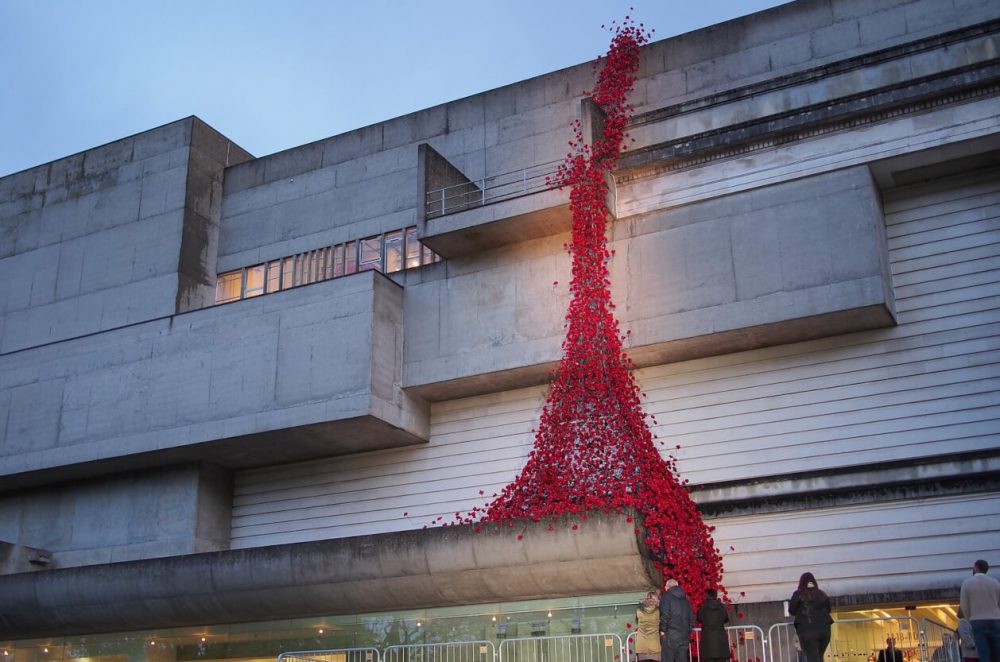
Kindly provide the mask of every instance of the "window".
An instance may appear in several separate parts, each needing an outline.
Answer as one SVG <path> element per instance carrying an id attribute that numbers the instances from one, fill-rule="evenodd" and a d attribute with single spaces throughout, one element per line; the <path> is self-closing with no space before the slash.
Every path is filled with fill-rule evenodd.
<path id="1" fill-rule="evenodd" d="M 345 243 L 345 275 L 354 274 L 357 270 L 357 242 L 352 242 Z"/>
<path id="2" fill-rule="evenodd" d="M 258 296 L 264 294 L 265 278 L 265 265 L 261 264 L 246 268 L 245 271 L 245 282 L 243 294 L 244 298 L 248 298 Z"/>
<path id="3" fill-rule="evenodd" d="M 287 257 L 282 260 L 282 280 L 281 289 L 288 289 L 294 285 L 294 256 Z"/>
<path id="4" fill-rule="evenodd" d="M 377 236 L 361 240 L 360 245 L 360 251 L 358 271 L 374 270 L 382 271 L 382 265 L 381 236 Z"/>
<path id="5" fill-rule="evenodd" d="M 269 293 L 277 291 L 281 289 L 281 277 L 282 273 L 281 268 L 281 260 L 275 260 L 267 263 L 267 275 L 266 292 Z"/>
<path id="6" fill-rule="evenodd" d="M 417 238 L 417 227 L 410 227 L 405 229 L 405 251 L 406 263 L 405 268 L 412 268 L 420 266 L 421 262 L 421 245 Z"/>
<path id="7" fill-rule="evenodd" d="M 242 269 L 237 271 L 229 272 L 222 274 L 218 277 L 217 284 L 216 303 L 223 303 L 241 299 L 242 275 Z"/>
<path id="8" fill-rule="evenodd" d="M 334 247 L 334 256 L 333 277 L 338 277 L 343 276 L 345 272 L 344 257 L 344 244 L 339 244 Z"/>
<path id="9" fill-rule="evenodd" d="M 373 270 L 390 273 L 441 261 L 441 257 L 422 245 L 417 238 L 417 228 L 412 226 L 359 240 L 328 246 L 217 275 L 216 304 L 259 296 L 297 286 L 336 278 L 362 271 Z"/>
<path id="10" fill-rule="evenodd" d="M 399 271 L 403 269 L 403 230 L 385 233 L 384 245 L 385 257 L 384 269 L 386 273 L 391 273 Z"/>

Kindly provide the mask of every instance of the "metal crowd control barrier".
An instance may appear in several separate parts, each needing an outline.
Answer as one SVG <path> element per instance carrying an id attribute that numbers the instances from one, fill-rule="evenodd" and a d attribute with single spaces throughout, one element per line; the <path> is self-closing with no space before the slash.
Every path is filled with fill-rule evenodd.
<path id="1" fill-rule="evenodd" d="M 503 640 L 499 647 L 500 662 L 622 662 L 624 649 L 621 636 L 617 634 L 583 634 L 577 635 L 538 637 Z"/>
<path id="2" fill-rule="evenodd" d="M 409 645 L 398 645 L 386 647 L 383 654 L 383 662 L 494 662 L 496 655 L 496 649 L 491 641 L 466 641 L 431 644 Z"/>
<path id="3" fill-rule="evenodd" d="M 920 622 L 919 635 L 919 643 L 922 662 L 960 662 L 962 657 L 956 632 L 947 626 L 925 616 Z"/>
<path id="4" fill-rule="evenodd" d="M 769 628 L 767 635 L 769 662 L 799 662 L 799 648 L 794 628 L 792 623 L 776 623 Z"/>
<path id="5" fill-rule="evenodd" d="M 632 631 L 623 642 L 619 634 L 589 634 L 505 639 L 496 647 L 491 641 L 477 641 L 430 644 L 389 646 L 382 652 L 374 648 L 361 648 L 290 652 L 279 654 L 278 662 L 630 662 L 636 660 L 635 649 L 636 632 Z M 955 632 L 948 627 L 926 617 L 919 623 L 912 617 L 892 618 L 835 620 L 831 629 L 831 642 L 826 654 L 828 662 L 877 662 L 879 652 L 885 648 L 887 638 L 892 637 L 905 662 L 962 662 Z M 734 662 L 802 662 L 801 651 L 792 622 L 771 625 L 765 638 L 763 630 L 756 625 L 739 625 L 726 627 Z M 700 662 L 700 629 L 696 629 L 689 655 L 690 662 Z"/>
<path id="6" fill-rule="evenodd" d="M 731 661 L 736 662 L 770 662 L 766 648 L 768 644 L 761 627 L 753 625 L 738 625 L 725 627 L 729 643 L 729 648 L 731 652 Z M 701 628 L 696 628 L 693 632 L 694 641 L 689 648 L 689 659 L 693 662 L 701 662 L 700 647 Z M 635 661 L 637 657 L 635 640 L 638 634 L 634 631 L 627 636 L 626 643 L 627 659 L 631 662 Z"/>
<path id="7" fill-rule="evenodd" d="M 886 640 L 891 636 L 895 641 L 895 646 L 903 655 L 904 662 L 930 662 L 921 655 L 920 632 L 916 620 L 910 616 L 872 619 L 847 619 L 834 622 L 831 629 L 831 640 L 825 659 L 837 662 L 876 662 L 879 652 L 886 647 Z M 801 650 L 792 623 L 777 623 L 768 630 L 770 662 L 799 662 Z"/>
<path id="8" fill-rule="evenodd" d="M 726 626 L 732 659 L 738 662 L 767 662 L 766 642 L 763 630 L 759 626 L 751 625 Z M 700 644 L 700 628 L 698 632 L 699 638 L 695 640 Z"/>
<path id="9" fill-rule="evenodd" d="M 910 617 L 898 617 L 879 619 L 848 619 L 837 621 L 833 624 L 831 640 L 828 656 L 832 659 L 841 662 L 876 662 L 879 651 L 885 648 L 889 637 L 894 638 L 896 648 L 901 651 L 905 662 L 915 662 L 920 659 L 919 648 L 919 630 L 916 620 Z"/>
<path id="10" fill-rule="evenodd" d="M 278 662 L 382 662 L 380 651 L 375 648 L 345 648 L 326 650 L 289 652 L 281 653 L 278 657 Z"/>

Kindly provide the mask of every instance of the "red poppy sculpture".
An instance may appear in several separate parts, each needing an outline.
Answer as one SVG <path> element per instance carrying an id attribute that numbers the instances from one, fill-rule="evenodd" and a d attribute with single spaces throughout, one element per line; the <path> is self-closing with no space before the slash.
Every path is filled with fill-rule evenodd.
<path id="1" fill-rule="evenodd" d="M 483 509 L 475 509 L 461 521 L 507 522 L 513 519 L 551 520 L 573 512 L 585 519 L 588 510 L 635 511 L 640 515 L 644 541 L 664 576 L 676 578 L 697 607 L 708 588 L 721 588 L 722 563 L 710 532 L 677 472 L 675 458 L 661 456 L 640 401 L 641 393 L 631 371 L 635 367 L 623 348 L 623 337 L 613 311 L 610 288 L 607 220 L 608 176 L 625 146 L 627 121 L 633 109 L 627 99 L 635 84 L 641 48 L 651 35 L 627 17 L 623 24 L 612 26 L 612 41 L 607 55 L 595 63 L 596 83 L 590 95 L 603 114 L 602 127 L 590 145 L 584 138 L 581 121 L 575 121 L 572 148 L 551 183 L 560 188 L 569 187 L 573 229 L 567 249 L 572 257 L 571 301 L 566 318 L 567 335 L 563 343 L 563 356 L 556 370 L 525 468 Z"/>

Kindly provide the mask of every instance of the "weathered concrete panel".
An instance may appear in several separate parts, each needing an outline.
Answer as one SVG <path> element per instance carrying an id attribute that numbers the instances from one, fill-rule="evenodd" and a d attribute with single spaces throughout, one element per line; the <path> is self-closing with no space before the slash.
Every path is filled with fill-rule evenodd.
<path id="1" fill-rule="evenodd" d="M 242 150 L 192 117 L 0 180 L 7 202 L 0 203 L 0 225 L 6 235 L 0 255 L 0 282 L 13 283 L 0 302 L 0 352 L 8 352 L 170 314 L 209 303 L 214 297 L 216 242 L 223 167 L 250 157 Z"/>
<path id="2" fill-rule="evenodd" d="M 0 613 L 0 636 L 30 636 L 197 625 L 222 614 L 233 622 L 259 620 L 280 613 L 288 617 L 372 612 L 643 590 L 660 582 L 627 514 L 593 513 L 574 531 L 567 522 L 558 522 L 555 531 L 548 531 L 549 522 L 516 521 L 514 528 L 483 526 L 478 533 L 472 525 L 434 528 L 418 531 L 192 555 L 0 577 L 0 590 L 6 598 Z"/>
<path id="3" fill-rule="evenodd" d="M 75 475 L 106 467 L 128 468 L 181 460 L 207 459 L 229 466 L 251 466 L 270 462 L 338 454 L 418 442 L 427 437 L 427 406 L 400 392 L 402 343 L 402 294 L 399 287 L 376 272 L 366 273 L 38 348 L 0 356 L 1 420 L 7 420 L 0 446 L 4 489 L 34 482 L 47 472 L 57 476 L 64 469 Z"/>
<path id="4" fill-rule="evenodd" d="M 186 464 L 157 469 L 119 474 L 0 495 L 0 521 L 12 523 L 3 530 L 3 539 L 23 546 L 44 549 L 51 559 L 50 569 L 228 549 L 231 514 L 232 482 L 229 472 L 210 465 Z M 21 572 L 25 569 L 14 568 L 8 572 Z"/>
<path id="5" fill-rule="evenodd" d="M 630 353 L 639 366 L 788 342 L 893 324 L 893 310 L 882 219 L 877 192 L 867 168 L 853 168 L 619 221 L 612 227 L 614 296 L 623 328 L 632 330 Z M 567 287 L 569 259 L 553 257 L 564 236 L 536 242 L 543 256 L 531 256 L 529 244 L 495 251 L 489 259 L 452 260 L 448 281 L 407 284 L 407 344 L 405 385 L 427 398 L 451 397 L 542 382 L 559 355 L 566 298 L 544 294 Z M 509 286 L 526 278 L 524 286 Z"/>

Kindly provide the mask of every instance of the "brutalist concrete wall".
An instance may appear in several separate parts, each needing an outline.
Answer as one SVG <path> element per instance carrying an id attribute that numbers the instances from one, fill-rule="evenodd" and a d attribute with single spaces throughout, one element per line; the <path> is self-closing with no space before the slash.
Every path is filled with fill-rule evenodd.
<path id="1" fill-rule="evenodd" d="M 252 156 L 196 117 L 190 119 L 190 145 L 182 219 L 182 230 L 178 263 L 178 282 L 176 312 L 182 312 L 200 308 L 214 304 L 217 270 L 218 242 L 221 210 L 224 168 L 250 160 Z"/>
<path id="2" fill-rule="evenodd" d="M 418 145 L 425 142 L 471 181 L 502 174 L 562 159 L 570 131 L 569 122 L 578 116 L 582 92 L 591 82 L 591 66 L 587 64 L 442 105 L 239 165 L 226 171 L 219 253 L 220 272 L 300 252 L 418 224 L 419 191 L 418 180 Z"/>
<path id="3" fill-rule="evenodd" d="M 231 472 L 208 464 L 186 464 L 156 469 L 124 473 L 9 493 L 0 493 L 0 540 L 15 541 L 20 545 L 43 549 L 51 555 L 50 569 L 228 549 L 232 499 Z M 12 568 L 9 573 L 21 572 L 25 569 Z"/>
<path id="4" fill-rule="evenodd" d="M 641 366 L 893 324 L 894 308 L 879 197 L 867 168 L 859 167 L 793 181 L 620 221 L 612 229 L 612 288 L 623 329 L 631 329 L 630 353 Z M 405 385 L 433 400 L 541 382 L 559 356 L 568 295 L 569 259 L 561 249 L 562 236 L 497 250 L 487 254 L 450 261 L 447 280 L 407 279 Z"/>
<path id="5" fill-rule="evenodd" d="M 0 179 L 0 344 L 0 354 L 161 317 L 204 302 L 206 289 L 215 283 L 215 241 L 223 166 L 245 160 L 250 155 L 193 117 Z"/>
<path id="6" fill-rule="evenodd" d="M 377 272 L 366 273 L 0 356 L 0 490 L 110 471 L 204 459 L 226 466 L 253 466 L 420 442 L 427 437 L 427 407 L 401 393 L 402 294 L 398 286 Z"/>

